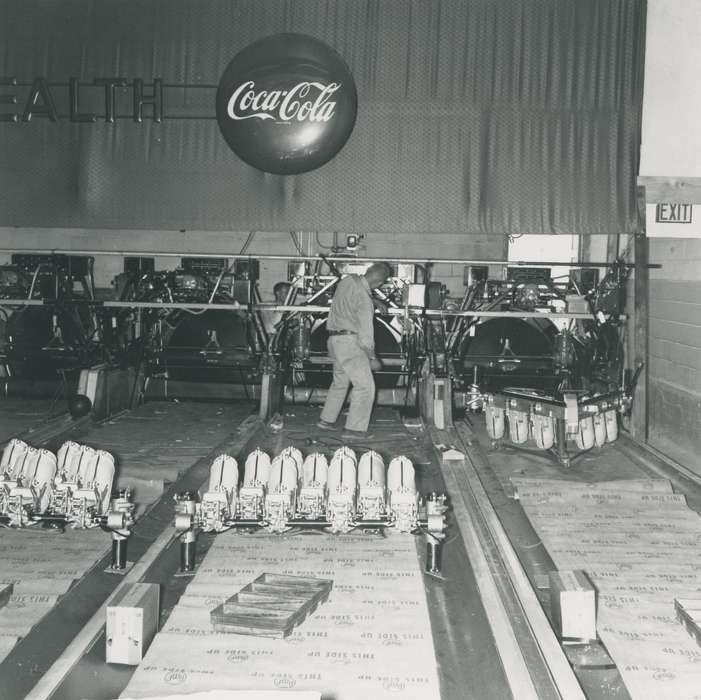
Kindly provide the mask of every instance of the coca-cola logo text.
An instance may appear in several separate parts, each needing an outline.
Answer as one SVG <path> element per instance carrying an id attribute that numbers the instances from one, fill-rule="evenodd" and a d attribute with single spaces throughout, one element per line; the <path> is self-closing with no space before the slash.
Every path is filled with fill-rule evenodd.
<path id="1" fill-rule="evenodd" d="M 216 101 L 217 120 L 223 138 L 238 157 L 260 171 L 282 175 L 292 175 L 306 172 L 322 166 L 334 157 L 347 141 L 353 129 L 357 112 L 357 94 L 352 74 L 342 57 L 331 47 L 318 39 L 306 35 L 285 33 L 262 38 L 238 52 L 223 72 L 218 87 Z"/>
<path id="2" fill-rule="evenodd" d="M 231 119 L 240 120 L 255 118 L 263 120 L 275 119 L 279 122 L 289 123 L 293 121 L 327 122 L 333 117 L 336 104 L 331 98 L 335 92 L 341 88 L 341 83 L 332 83 L 326 84 L 308 81 L 300 82 L 288 90 L 265 90 L 255 91 L 255 81 L 246 81 L 237 87 L 228 102 L 227 113 Z"/>

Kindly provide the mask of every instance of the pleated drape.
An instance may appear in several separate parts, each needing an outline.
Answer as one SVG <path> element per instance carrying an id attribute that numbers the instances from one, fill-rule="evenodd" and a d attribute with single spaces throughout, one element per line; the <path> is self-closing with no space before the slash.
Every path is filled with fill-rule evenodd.
<path id="1" fill-rule="evenodd" d="M 78 77 L 83 84 L 81 108 L 104 112 L 104 94 L 88 85 L 97 77 L 142 78 L 148 86 L 155 76 L 164 80 L 165 118 L 162 123 L 131 121 L 131 89 L 117 91 L 117 123 L 73 124 L 65 117 L 54 123 L 39 115 L 28 123 L 0 122 L 0 225 L 61 227 L 287 231 L 297 230 L 488 234 L 637 232 L 638 228 L 635 185 L 639 155 L 645 0 L 163 0 L 0 0 L 0 76 L 16 77 L 18 87 L 0 86 L 0 95 L 17 94 L 19 105 L 0 104 L 0 113 L 22 112 L 32 79 L 47 78 L 60 116 L 68 115 L 68 77 Z M 359 110 L 355 129 L 343 150 L 327 165 L 306 174 L 285 177 L 261 173 L 240 161 L 221 138 L 214 116 L 214 93 L 221 74 L 238 50 L 260 37 L 283 31 L 304 32 L 327 42 L 346 58 L 358 86 Z"/>

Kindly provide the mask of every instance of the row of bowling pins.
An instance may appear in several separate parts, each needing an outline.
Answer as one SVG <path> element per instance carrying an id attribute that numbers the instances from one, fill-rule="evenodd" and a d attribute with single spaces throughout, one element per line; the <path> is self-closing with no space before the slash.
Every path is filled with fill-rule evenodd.
<path id="1" fill-rule="evenodd" d="M 0 463 L 0 515 L 16 511 L 18 506 L 37 514 L 49 512 L 67 515 L 80 504 L 80 508 L 91 507 L 97 514 L 106 513 L 109 508 L 115 471 L 114 458 L 110 453 L 71 441 L 65 442 L 55 455 L 49 450 L 33 447 L 18 439 L 12 439 L 4 449 Z"/>
<path id="2" fill-rule="evenodd" d="M 386 488 L 392 492 L 406 491 L 416 493 L 415 472 L 412 461 L 403 455 L 392 459 L 387 468 L 380 454 L 374 451 L 367 451 L 358 459 L 353 449 L 343 446 L 336 450 L 330 460 L 322 453 L 313 453 L 304 458 L 300 450 L 294 447 L 288 447 L 272 460 L 259 448 L 250 453 L 245 462 L 242 487 L 265 486 L 268 492 L 290 491 L 307 487 L 322 487 L 329 493 L 348 492 L 368 486 Z M 239 480 L 238 466 L 235 459 L 227 455 L 221 455 L 212 462 L 208 491 L 226 490 L 236 491 Z"/>
<path id="3" fill-rule="evenodd" d="M 412 531 L 416 526 L 418 499 L 414 466 L 406 456 L 394 457 L 387 466 L 376 451 L 367 451 L 358 459 L 354 451 L 344 446 L 336 450 L 330 459 L 320 453 L 312 453 L 305 458 L 297 448 L 288 447 L 272 460 L 267 453 L 257 448 L 247 456 L 240 488 L 238 465 L 233 456 L 221 455 L 212 462 L 208 488 L 199 505 L 199 525 L 208 531 L 226 529 L 226 521 L 235 518 L 247 521 L 261 520 L 273 532 L 283 532 L 295 518 L 329 521 L 332 532 L 345 532 L 357 526 L 358 521 L 386 521 L 400 531 Z"/>
<path id="4" fill-rule="evenodd" d="M 555 443 L 555 418 L 545 415 L 505 409 L 489 405 L 485 409 L 486 426 L 489 437 L 493 440 L 503 439 L 508 425 L 509 437 L 514 444 L 525 444 L 529 439 L 534 441 L 539 449 L 551 449 Z M 568 438 L 572 439 L 579 450 L 587 450 L 616 440 L 618 436 L 618 416 L 614 409 L 605 412 L 579 418 L 575 430 L 568 432 Z"/>

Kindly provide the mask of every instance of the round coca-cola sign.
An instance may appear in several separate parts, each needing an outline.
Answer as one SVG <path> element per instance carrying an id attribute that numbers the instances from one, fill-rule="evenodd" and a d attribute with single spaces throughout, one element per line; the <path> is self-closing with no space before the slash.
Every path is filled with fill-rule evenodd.
<path id="1" fill-rule="evenodd" d="M 222 75 L 216 95 L 216 110 L 219 127 L 228 145 L 246 163 L 265 172 L 288 175 L 309 171 L 319 167 L 333 158 L 348 140 L 354 125 L 357 111 L 357 92 L 350 70 L 341 56 L 324 42 L 302 34 L 284 33 L 263 38 L 245 48 L 234 57 Z"/>

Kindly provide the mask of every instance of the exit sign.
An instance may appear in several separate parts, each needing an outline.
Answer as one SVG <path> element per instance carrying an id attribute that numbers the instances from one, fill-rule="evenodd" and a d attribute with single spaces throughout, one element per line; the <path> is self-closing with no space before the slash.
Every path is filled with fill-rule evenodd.
<path id="1" fill-rule="evenodd" d="M 660 203 L 656 205 L 655 214 L 655 219 L 656 223 L 682 224 L 692 224 L 693 205 L 686 203 Z"/>
<path id="2" fill-rule="evenodd" d="M 683 203 L 660 202 L 656 203 L 646 203 L 646 233 L 648 237 L 675 238 L 701 238 L 701 203 Z"/>

